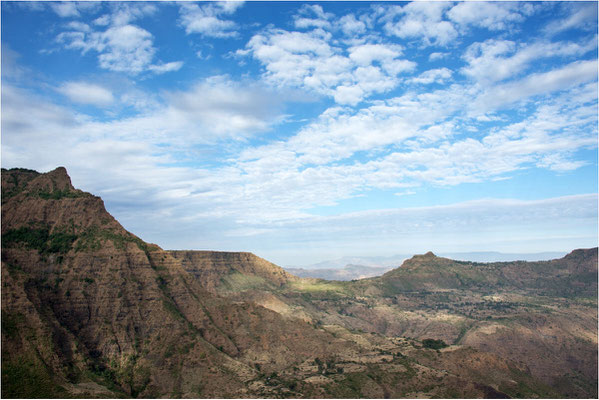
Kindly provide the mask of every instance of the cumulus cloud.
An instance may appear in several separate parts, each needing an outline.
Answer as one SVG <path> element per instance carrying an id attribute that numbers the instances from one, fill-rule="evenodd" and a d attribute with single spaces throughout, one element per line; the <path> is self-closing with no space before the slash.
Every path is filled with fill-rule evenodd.
<path id="1" fill-rule="evenodd" d="M 303 5 L 300 9 L 297 15 L 294 16 L 294 23 L 295 27 L 300 29 L 313 28 L 330 28 L 331 24 L 330 20 L 335 16 L 330 13 L 325 13 L 321 5 L 314 5 Z"/>
<path id="2" fill-rule="evenodd" d="M 411 83 L 421 84 L 442 83 L 448 79 L 452 76 L 453 72 L 447 68 L 440 68 L 438 69 L 434 69 L 426 71 L 422 73 L 417 77 L 410 79 Z"/>
<path id="3" fill-rule="evenodd" d="M 449 44 L 458 37 L 458 33 L 451 22 L 444 19 L 444 13 L 451 5 L 450 3 L 440 2 L 413 2 L 403 6 L 392 6 L 382 10 L 383 16 L 380 20 L 385 21 L 384 29 L 387 34 L 406 39 L 412 38 L 421 40 L 427 45 L 434 45 L 445 46 Z"/>
<path id="4" fill-rule="evenodd" d="M 79 17 L 83 14 L 91 12 L 98 10 L 101 6 L 99 2 L 83 1 L 67 1 L 63 2 L 49 2 L 45 3 L 41 2 L 40 3 L 47 6 L 59 16 L 62 18 L 75 18 Z M 37 10 L 39 11 L 45 8 L 41 5 Z"/>
<path id="5" fill-rule="evenodd" d="M 353 46 L 345 50 L 330 44 L 331 36 L 320 30 L 308 32 L 291 32 L 278 29 L 272 29 L 260 34 L 254 35 L 247 44 L 247 53 L 251 55 L 265 66 L 264 78 L 274 85 L 298 87 L 333 97 L 338 103 L 354 105 L 374 93 L 381 93 L 395 88 L 399 83 L 398 75 L 412 71 L 417 63 L 401 58 L 402 50 L 401 46 L 381 43 Z"/>
<path id="6" fill-rule="evenodd" d="M 115 99 L 111 91 L 101 86 L 95 84 L 84 82 L 67 82 L 58 88 L 59 92 L 67 97 L 72 101 L 78 103 L 95 105 L 96 106 L 105 106 L 113 103 Z"/>
<path id="7" fill-rule="evenodd" d="M 345 35 L 351 36 L 362 33 L 366 32 L 366 25 L 364 21 L 357 19 L 353 14 L 345 15 L 339 19 L 339 26 L 342 31 Z"/>
<path id="8" fill-rule="evenodd" d="M 68 17 L 77 17 L 80 15 L 75 2 L 57 2 L 50 5 L 52 9 L 56 12 L 56 14 L 63 18 Z"/>
<path id="9" fill-rule="evenodd" d="M 524 16 L 518 11 L 522 7 L 519 3 L 513 2 L 507 2 L 503 3 L 499 2 L 462 2 L 450 9 L 447 13 L 449 19 L 460 25 L 481 27 L 491 30 L 501 30 L 505 29 L 511 24 L 515 22 L 523 22 Z"/>
<path id="10" fill-rule="evenodd" d="M 208 37 L 223 38 L 234 37 L 238 35 L 237 30 L 238 26 L 234 21 L 226 19 L 221 19 L 221 16 L 232 15 L 244 2 L 230 1 L 218 2 L 200 6 L 201 5 L 190 3 L 182 3 L 179 10 L 180 16 L 180 24 L 184 27 L 187 34 L 197 33 Z"/>
<path id="11" fill-rule="evenodd" d="M 451 54 L 450 53 L 438 52 L 431 52 L 429 56 L 429 61 L 435 61 L 446 58 L 447 57 Z"/>
<path id="12" fill-rule="evenodd" d="M 133 74 L 138 74 L 145 71 L 153 71 L 159 73 L 176 70 L 182 66 L 182 62 L 173 62 L 165 64 L 152 64 L 154 58 L 157 51 L 153 44 L 153 34 L 138 26 L 129 24 L 121 25 L 117 24 L 111 26 L 104 31 L 74 30 L 60 33 L 55 40 L 69 49 L 79 50 L 84 54 L 93 51 L 98 53 L 98 61 L 101 68 L 117 72 L 125 72 Z"/>

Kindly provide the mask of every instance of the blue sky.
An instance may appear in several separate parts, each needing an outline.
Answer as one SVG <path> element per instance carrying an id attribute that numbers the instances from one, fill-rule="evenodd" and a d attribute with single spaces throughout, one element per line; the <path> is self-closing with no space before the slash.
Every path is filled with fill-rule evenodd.
<path id="1" fill-rule="evenodd" d="M 47 171 L 65 165 L 75 186 L 103 197 L 108 210 L 130 231 L 167 249 L 202 249 L 251 251 L 281 265 L 302 265 L 343 256 L 383 256 L 424 252 L 502 251 L 507 252 L 567 251 L 597 244 L 597 2 L 221 2 L 184 3 L 140 2 L 3 2 L 2 14 L 2 165 Z"/>

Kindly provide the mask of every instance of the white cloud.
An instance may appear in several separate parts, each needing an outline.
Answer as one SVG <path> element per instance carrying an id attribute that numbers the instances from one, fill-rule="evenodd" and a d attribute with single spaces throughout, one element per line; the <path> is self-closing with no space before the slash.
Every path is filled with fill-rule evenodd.
<path id="1" fill-rule="evenodd" d="M 22 56 L 16 52 L 6 43 L 2 43 L 1 50 L 1 69 L 0 67 L 2 79 L 19 79 L 26 75 L 29 71 L 18 63 L 18 59 Z"/>
<path id="2" fill-rule="evenodd" d="M 179 61 L 175 62 L 171 62 L 163 64 L 157 65 L 151 65 L 147 68 L 152 71 L 159 74 L 178 70 L 183 66 L 183 62 L 182 61 Z"/>
<path id="3" fill-rule="evenodd" d="M 182 3 L 179 10 L 180 16 L 180 24 L 184 27 L 187 34 L 197 33 L 207 37 L 223 38 L 234 37 L 238 35 L 237 30 L 238 26 L 234 21 L 220 18 L 223 15 L 229 15 L 234 13 L 237 8 L 241 6 L 244 2 L 225 1 L 227 2 L 218 2 L 200 6 L 192 3 Z"/>
<path id="4" fill-rule="evenodd" d="M 58 2 L 49 4 L 57 15 L 64 18 L 69 17 L 77 17 L 80 15 L 77 9 L 77 3 L 73 2 Z"/>
<path id="5" fill-rule="evenodd" d="M 244 137 L 251 133 L 267 130 L 273 124 L 281 119 L 281 107 L 278 96 L 259 86 L 244 86 L 228 80 L 224 77 L 212 77 L 183 92 L 168 93 L 167 98 L 170 105 L 166 113 L 174 118 L 193 123 L 199 123 L 202 130 L 211 135 L 222 135 L 234 137 Z"/>
<path id="6" fill-rule="evenodd" d="M 324 95 L 333 97 L 339 104 L 356 104 L 374 93 L 383 93 L 396 87 L 400 82 L 397 75 L 411 71 L 417 66 L 414 62 L 399 58 L 402 54 L 402 47 L 397 45 L 377 43 L 357 45 L 344 50 L 330 44 L 331 35 L 319 30 L 308 32 L 292 32 L 272 29 L 252 37 L 246 46 L 247 51 L 238 54 L 250 54 L 265 66 L 264 79 L 273 85 L 303 88 Z"/>
<path id="7" fill-rule="evenodd" d="M 84 32 L 88 32 L 90 31 L 90 27 L 86 24 L 78 21 L 71 21 L 65 25 L 67 28 L 72 30 Z"/>
<path id="8" fill-rule="evenodd" d="M 340 18 L 338 23 L 340 28 L 346 36 L 352 36 L 366 32 L 366 25 L 363 21 L 359 20 L 352 14 L 348 14 Z"/>
<path id="9" fill-rule="evenodd" d="M 67 137 L 64 131 L 78 124 L 78 116 L 65 109 L 37 98 L 26 91 L 5 83 L 2 84 L 2 116 L 1 120 L 3 135 L 2 152 L 10 145 L 24 147 L 37 141 L 31 139 L 52 133 L 57 135 L 51 139 Z"/>
<path id="10" fill-rule="evenodd" d="M 441 68 L 437 69 L 427 70 L 422 73 L 417 77 L 410 79 L 409 82 L 414 83 L 421 84 L 442 83 L 448 79 L 452 76 L 452 71 L 447 68 Z"/>
<path id="11" fill-rule="evenodd" d="M 592 81 L 597 79 L 597 60 L 589 60 L 585 61 L 576 61 L 551 71 L 531 74 L 517 81 L 513 81 L 503 84 L 487 88 L 475 99 L 471 106 L 475 112 L 483 113 L 492 110 L 500 109 L 517 102 L 526 101 L 533 96 L 544 95 L 554 92 L 572 88 L 582 83 Z"/>
<path id="12" fill-rule="evenodd" d="M 101 52 L 98 58 L 101 68 L 119 72 L 129 72 L 138 73 L 143 71 L 146 67 L 150 65 L 156 51 L 153 45 L 152 35 L 147 31 L 139 27 L 132 25 L 121 25 L 123 26 L 111 27 L 106 31 L 92 38 L 92 45 L 97 51 Z"/>
<path id="13" fill-rule="evenodd" d="M 94 20 L 93 21 L 94 24 L 100 26 L 105 26 L 109 24 L 110 22 L 110 16 L 107 14 L 106 14 Z"/>
<path id="14" fill-rule="evenodd" d="M 433 52 L 429 54 L 429 61 L 435 61 L 448 57 L 450 54 L 451 53 L 437 52 Z"/>
<path id="15" fill-rule="evenodd" d="M 383 16 L 381 20 L 386 22 L 384 28 L 387 34 L 405 39 L 414 38 L 422 40 L 427 45 L 434 45 L 445 46 L 449 44 L 458 37 L 458 33 L 451 22 L 443 19 L 443 14 L 451 5 L 450 3 L 440 2 L 411 2 L 404 6 L 392 6 L 382 10 Z M 395 19 L 396 15 L 400 18 L 396 21 Z"/>
<path id="16" fill-rule="evenodd" d="M 138 19 L 158 13 L 158 7 L 151 3 L 130 3 L 124 2 L 122 3 L 115 3 L 114 8 L 110 16 L 111 24 L 115 26 L 127 25 Z"/>
<path id="17" fill-rule="evenodd" d="M 459 251 L 485 251 L 492 250 L 509 252 L 536 251 L 545 251 L 549 248 L 570 251 L 575 248 L 596 246 L 597 236 L 597 194 L 584 195 L 557 197 L 543 200 L 487 199 L 459 202 L 441 206 L 403 207 L 347 213 L 331 216 L 305 216 L 275 223 L 265 224 L 248 221 L 244 228 L 247 237 L 243 244 L 263 257 L 283 265 L 307 264 L 340 255 L 351 256 L 388 256 L 404 253 L 412 253 Z"/>
<path id="18" fill-rule="evenodd" d="M 527 45 L 518 45 L 513 41 L 490 39 L 484 42 L 477 42 L 468 47 L 463 57 L 469 64 L 461 70 L 465 74 L 484 84 L 502 81 L 516 75 L 520 75 L 527 70 L 532 63 L 545 58 L 581 56 L 597 48 L 597 41 L 596 37 L 584 43 L 564 42 L 538 42 Z"/>
<path id="19" fill-rule="evenodd" d="M 297 15 L 294 16 L 294 23 L 295 27 L 299 29 L 316 28 L 330 28 L 331 26 L 330 19 L 334 18 L 334 15 L 330 13 L 325 13 L 321 5 L 308 5 L 306 4 L 301 7 Z"/>
<path id="20" fill-rule="evenodd" d="M 490 30 L 505 30 L 511 23 L 522 22 L 525 18 L 518 11 L 521 5 L 516 2 L 462 2 L 450 9 L 447 13 L 448 18 L 460 25 L 469 26 L 469 25 L 486 28 Z"/>
<path id="21" fill-rule="evenodd" d="M 219 162 L 216 167 L 177 167 L 176 161 L 183 154 L 186 161 L 200 164 L 215 162 L 214 157 L 205 154 L 235 145 L 222 139 L 240 139 L 273 126 L 281 116 L 276 106 L 281 102 L 260 86 L 246 86 L 216 77 L 199 83 L 191 89 L 166 95 L 166 105 L 148 114 L 113 122 L 88 121 L 85 117 L 45 102 L 9 85 L 3 85 L 2 101 L 3 163 L 8 166 L 21 166 L 49 170 L 59 164 L 67 166 L 75 183 L 85 189 L 101 195 L 128 227 L 151 232 L 146 239 L 179 246 L 193 244 L 169 242 L 168 236 L 182 226 L 190 232 L 198 229 L 198 221 L 213 221 L 216 227 L 207 246 L 222 248 L 241 245 L 230 236 L 243 225 L 252 251 L 266 251 L 268 246 L 251 243 L 252 238 L 284 238 L 286 231 L 290 242 L 336 236 L 340 239 L 329 244 L 337 246 L 345 239 L 349 244 L 364 232 L 358 227 L 368 218 L 388 240 L 402 240 L 406 228 L 421 240 L 435 230 L 435 218 L 459 215 L 466 229 L 477 221 L 477 203 L 471 203 L 437 212 L 438 208 L 400 210 L 369 214 L 359 218 L 355 214 L 327 220 L 309 215 L 306 210 L 363 194 L 374 188 L 383 189 L 410 188 L 403 193 L 417 192 L 422 184 L 449 186 L 511 176 L 512 172 L 534 166 L 564 172 L 583 164 L 574 155 L 577 150 L 596 147 L 596 84 L 571 89 L 543 106 L 531 117 L 495 130 L 481 131 L 477 139 L 453 138 L 463 113 L 463 98 L 470 98 L 467 89 L 453 88 L 425 94 L 411 93 L 355 111 L 348 108 L 333 108 L 290 138 L 259 147 L 249 147 L 238 156 L 235 151 L 223 151 L 229 162 Z M 353 158 L 358 152 L 370 152 L 369 162 L 362 162 Z M 435 236 L 438 244 L 448 237 L 450 227 Z M 507 204 L 489 202 L 485 205 L 506 211 Z M 505 238 L 506 231 L 490 231 L 486 234 Z M 166 229 L 151 230 L 148 220 Z M 473 214 L 459 213 L 469 207 Z M 125 204 L 136 204 L 135 210 Z M 481 224 L 475 229 L 487 229 Z"/>
<path id="22" fill-rule="evenodd" d="M 382 62 L 386 61 L 390 61 L 398 57 L 402 54 L 402 47 L 398 45 L 365 44 L 363 45 L 352 47 L 348 49 L 349 54 L 349 58 L 359 66 L 370 66 L 374 61 L 378 61 Z"/>
<path id="23" fill-rule="evenodd" d="M 553 21 L 546 26 L 545 32 L 550 35 L 555 35 L 559 33 L 573 29 L 579 29 L 597 32 L 597 3 L 593 2 L 587 3 L 574 3 L 566 2 L 559 5 L 568 13 L 567 17 Z"/>
<path id="24" fill-rule="evenodd" d="M 112 104 L 115 100 L 111 91 L 101 86 L 85 82 L 68 82 L 58 88 L 59 92 L 66 96 L 75 103 L 89 104 L 99 106 L 104 106 Z"/>
<path id="25" fill-rule="evenodd" d="M 60 33 L 56 38 L 57 42 L 62 44 L 69 49 L 79 50 L 84 54 L 90 51 L 98 52 L 98 61 L 101 68 L 117 72 L 125 72 L 133 74 L 138 74 L 147 70 L 162 73 L 177 70 L 182 66 L 182 62 L 172 62 L 165 64 L 152 64 L 156 51 L 153 42 L 153 35 L 144 29 L 135 25 L 113 25 L 104 31 L 78 30 Z"/>
<path id="26" fill-rule="evenodd" d="M 537 168 L 564 174 L 587 165 L 582 153 L 597 146 L 597 61 L 580 59 L 596 46 L 596 39 L 567 42 L 536 41 L 527 45 L 511 42 L 508 30 L 494 40 L 472 45 L 465 54 L 461 80 L 451 82 L 452 71 L 441 64 L 416 70 L 416 64 L 405 57 L 426 45 L 451 46 L 460 26 L 509 27 L 509 17 L 482 16 L 475 23 L 464 6 L 447 19 L 451 4 L 411 3 L 403 7 L 370 7 L 366 13 L 332 18 L 318 5 L 306 6 L 294 21 L 301 33 L 268 27 L 252 37 L 239 55 L 251 55 L 262 67 L 262 83 L 235 82 L 223 75 L 202 80 L 178 91 L 149 93 L 130 87 L 124 88 L 112 81 L 104 86 L 74 79 L 57 89 L 73 101 L 126 110 L 127 118 L 97 119 L 69 110 L 3 82 L 2 95 L 2 159 L 5 166 L 23 166 L 45 170 L 66 164 L 77 186 L 101 195 L 125 223 L 152 234 L 144 238 L 178 246 L 223 248 L 240 245 L 232 237 L 243 235 L 251 251 L 267 250 L 302 241 L 317 246 L 357 247 L 365 237 L 387 249 L 407 238 L 411 245 L 434 242 L 453 246 L 498 243 L 511 232 L 525 232 L 513 240 L 529 237 L 548 238 L 544 229 L 574 217 L 595 229 L 590 237 L 596 237 L 596 199 L 564 199 L 552 203 L 487 200 L 450 206 L 387 210 L 327 217 L 310 215 L 315 207 L 333 206 L 346 199 L 383 192 L 399 204 L 413 201 L 425 190 L 441 190 L 468 182 L 486 182 L 514 177 L 518 172 Z M 128 4 L 114 5 L 111 12 L 86 25 L 72 22 L 58 40 L 83 54 L 97 53 L 102 68 L 131 73 L 163 73 L 180 69 L 183 63 L 158 61 L 153 35 L 133 22 L 155 13 L 156 6 L 126 8 Z M 182 4 L 179 22 L 188 30 L 205 36 L 232 37 L 239 28 L 231 16 L 239 3 Z M 315 117 L 284 114 L 287 87 L 331 97 L 337 104 Z M 404 40 L 383 38 L 370 30 L 377 21 Z M 173 242 L 173 231 L 206 241 Z M 293 119 L 294 126 L 269 135 L 280 122 Z M 430 62 L 452 56 L 446 51 L 429 54 Z M 15 60 L 3 47 L 3 67 Z M 527 231 L 519 230 L 526 220 L 540 225 Z M 477 235 L 450 236 L 461 227 Z M 399 93 L 382 100 L 372 98 L 396 89 Z M 545 210 L 523 221 L 519 217 L 536 209 Z M 418 86 L 433 83 L 446 84 L 443 88 Z M 130 115 L 131 106 L 138 110 L 138 115 Z M 548 61 L 538 69 L 537 60 Z"/>
<path id="27" fill-rule="evenodd" d="M 44 3 L 48 6 L 59 16 L 63 18 L 72 18 L 80 17 L 82 13 L 92 12 L 100 8 L 100 2 L 84 1 L 66 1 L 64 2 L 52 2 Z M 42 7 L 37 10 L 43 9 Z M 35 1 L 30 3 L 36 3 Z"/>
<path id="28" fill-rule="evenodd" d="M 409 191 L 399 192 L 394 193 L 394 195 L 399 197 L 413 195 L 417 192 L 410 190 Z"/>

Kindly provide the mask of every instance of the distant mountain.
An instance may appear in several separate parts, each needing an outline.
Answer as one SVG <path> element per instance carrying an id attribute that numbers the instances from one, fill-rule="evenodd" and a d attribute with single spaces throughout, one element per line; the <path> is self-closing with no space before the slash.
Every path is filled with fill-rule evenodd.
<path id="1" fill-rule="evenodd" d="M 384 267 L 398 267 L 406 259 L 410 258 L 413 254 L 407 254 L 403 255 L 396 255 L 388 257 L 382 256 L 377 256 L 351 257 L 353 256 L 344 257 L 332 260 L 328 260 L 308 265 L 296 266 L 290 266 L 284 268 L 286 269 L 302 269 L 306 270 L 319 269 L 331 269 L 342 268 L 351 265 L 356 265 L 368 267 L 375 267 L 379 268 Z"/>
<path id="2" fill-rule="evenodd" d="M 407 259 L 411 258 L 414 254 L 399 254 L 387 257 L 383 256 L 344 257 L 303 266 L 293 266 L 285 267 L 287 271 L 300 269 L 305 270 L 315 270 L 345 268 L 350 265 L 354 266 L 373 267 L 381 268 L 384 267 L 398 267 Z M 522 261 L 542 261 L 560 258 L 568 253 L 564 251 L 560 252 L 518 253 L 506 253 L 490 251 L 484 252 L 444 252 L 438 253 L 440 256 L 458 260 L 481 262 Z"/>
<path id="3" fill-rule="evenodd" d="M 393 268 L 391 267 L 370 267 L 362 265 L 355 265 L 349 264 L 344 267 L 336 268 L 311 269 L 293 268 L 285 268 L 288 272 L 299 277 L 308 278 L 316 278 L 330 280 L 348 281 L 350 280 L 367 278 L 381 275 Z"/>
<path id="4" fill-rule="evenodd" d="M 556 259 L 564 257 L 568 252 L 550 252 L 528 253 L 505 253 L 488 251 L 490 252 L 469 252 L 439 253 L 440 256 L 450 258 L 456 260 L 480 262 L 498 262 L 521 261 L 542 261 Z"/>
<path id="5" fill-rule="evenodd" d="M 396 255 L 389 257 L 345 257 L 333 260 L 320 262 L 303 267 L 286 267 L 285 270 L 294 275 L 305 278 L 315 278 L 331 280 L 348 281 L 379 276 L 390 270 L 399 266 L 412 255 Z M 441 253 L 440 256 L 458 260 L 480 262 L 536 261 L 550 260 L 560 258 L 564 256 L 566 252 L 519 253 L 484 252 L 464 252 L 460 253 Z"/>

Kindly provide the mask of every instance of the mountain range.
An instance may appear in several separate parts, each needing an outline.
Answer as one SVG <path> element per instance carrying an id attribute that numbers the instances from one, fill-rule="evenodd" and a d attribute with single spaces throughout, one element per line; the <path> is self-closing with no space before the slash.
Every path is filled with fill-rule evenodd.
<path id="1" fill-rule="evenodd" d="M 22 169 L 2 169 L 2 398 L 70 397 L 267 398 L 300 398 L 483 397 L 498 398 L 597 397 L 597 248 L 576 250 L 557 260 L 532 262 L 523 261 L 484 263 L 454 260 L 429 253 L 414 256 L 381 276 L 351 281 L 334 281 L 299 277 L 251 253 L 206 251 L 164 250 L 128 232 L 106 210 L 101 198 L 74 188 L 64 167 L 45 173 Z"/>
<path id="2" fill-rule="evenodd" d="M 398 254 L 390 257 L 344 257 L 332 260 L 325 261 L 301 267 L 284 267 L 286 271 L 300 277 L 325 279 L 332 280 L 347 280 L 360 279 L 378 276 L 401 265 L 405 261 L 414 255 L 402 255 Z M 491 251 L 483 252 L 439 253 L 440 256 L 463 261 L 486 262 L 529 261 L 539 261 L 555 259 L 563 257 L 567 252 L 516 253 L 504 253 Z"/>

